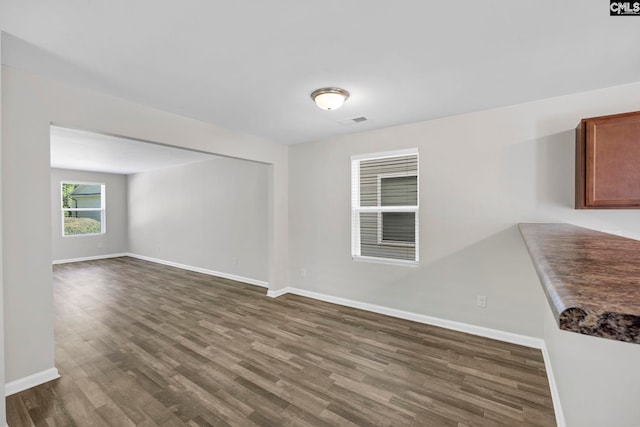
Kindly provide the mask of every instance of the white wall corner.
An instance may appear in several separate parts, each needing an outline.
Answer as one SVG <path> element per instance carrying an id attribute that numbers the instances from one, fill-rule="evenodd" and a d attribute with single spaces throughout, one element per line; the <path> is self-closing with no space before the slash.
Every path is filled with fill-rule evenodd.
<path id="1" fill-rule="evenodd" d="M 548 350 L 544 341 L 543 341 L 541 350 L 542 350 L 543 357 L 553 404 L 555 413 L 556 421 L 558 427 L 567 427 L 561 403 L 560 397 L 552 367 L 551 360 Z"/>
<path id="2" fill-rule="evenodd" d="M 268 297 L 275 298 L 279 297 L 292 291 L 293 288 L 289 287 L 284 287 L 284 288 L 276 290 L 268 290 L 267 295 Z"/>
<path id="3" fill-rule="evenodd" d="M 45 383 L 49 381 L 54 380 L 60 377 L 58 370 L 54 367 L 13 381 L 5 384 L 5 397 L 28 389 Z"/>

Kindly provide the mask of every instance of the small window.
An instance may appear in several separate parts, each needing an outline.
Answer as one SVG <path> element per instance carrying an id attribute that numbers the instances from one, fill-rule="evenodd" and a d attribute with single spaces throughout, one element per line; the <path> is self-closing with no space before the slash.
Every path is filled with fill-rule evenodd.
<path id="1" fill-rule="evenodd" d="M 105 233 L 105 184 L 85 183 L 62 182 L 61 186 L 62 202 L 62 236 L 90 235 L 101 234 Z"/>
<path id="2" fill-rule="evenodd" d="M 398 263 L 409 263 L 413 264 L 418 262 L 418 150 L 406 150 L 397 152 L 382 153 L 352 157 L 352 256 L 356 259 L 367 259 Z"/>

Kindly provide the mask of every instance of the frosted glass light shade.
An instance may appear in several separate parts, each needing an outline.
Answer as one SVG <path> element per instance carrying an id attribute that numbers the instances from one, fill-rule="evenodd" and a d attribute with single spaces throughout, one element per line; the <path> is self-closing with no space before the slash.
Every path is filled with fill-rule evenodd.
<path id="1" fill-rule="evenodd" d="M 315 91 L 311 94 L 311 97 L 319 108 L 326 110 L 334 110 L 340 108 L 349 97 L 349 93 L 343 89 L 337 88 L 323 88 Z"/>

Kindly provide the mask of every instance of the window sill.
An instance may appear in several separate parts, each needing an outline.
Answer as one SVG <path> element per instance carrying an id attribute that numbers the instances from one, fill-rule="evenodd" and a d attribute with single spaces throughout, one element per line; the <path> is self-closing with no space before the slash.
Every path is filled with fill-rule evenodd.
<path id="1" fill-rule="evenodd" d="M 102 233 L 94 233 L 80 234 L 62 235 L 63 238 L 85 237 L 92 236 L 101 236 L 107 234 L 104 232 L 100 232 Z"/>
<path id="2" fill-rule="evenodd" d="M 357 256 L 352 256 L 352 260 L 358 262 L 363 262 L 379 264 L 395 265 L 399 266 L 412 267 L 419 267 L 419 261 L 410 261 L 394 259 L 382 258 L 371 257 Z"/>

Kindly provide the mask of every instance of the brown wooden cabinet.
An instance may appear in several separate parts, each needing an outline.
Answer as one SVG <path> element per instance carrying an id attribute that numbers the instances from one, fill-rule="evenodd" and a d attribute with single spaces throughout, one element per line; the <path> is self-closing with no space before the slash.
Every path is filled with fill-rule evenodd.
<path id="1" fill-rule="evenodd" d="M 576 130 L 576 154 L 575 209 L 640 209 L 640 112 L 629 113 L 582 119 Z"/>

